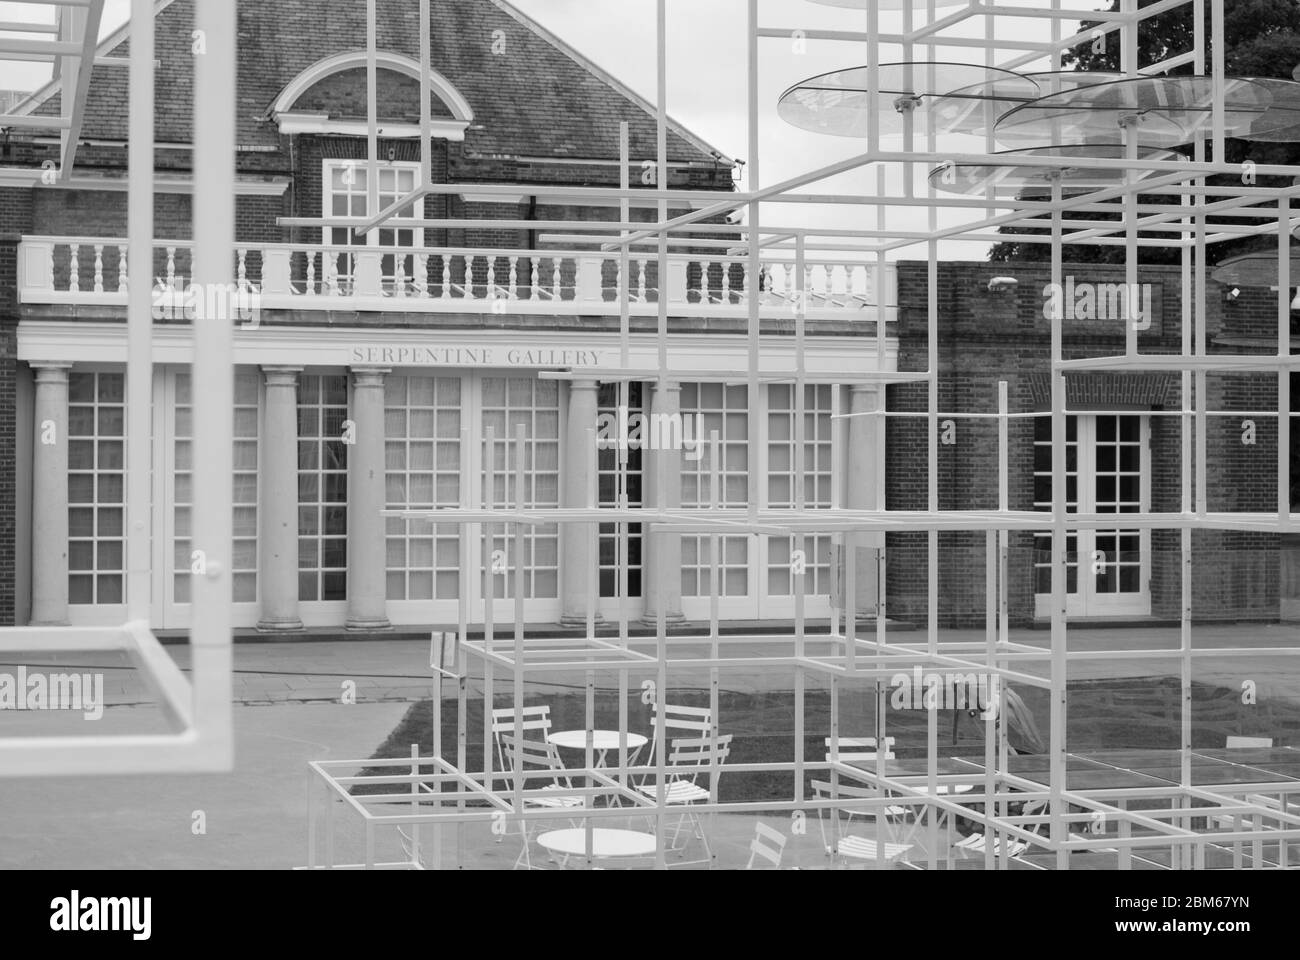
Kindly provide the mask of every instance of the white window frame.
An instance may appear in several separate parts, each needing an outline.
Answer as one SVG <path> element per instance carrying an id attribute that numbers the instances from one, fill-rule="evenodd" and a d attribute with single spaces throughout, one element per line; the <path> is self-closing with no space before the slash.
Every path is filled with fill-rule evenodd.
<path id="1" fill-rule="evenodd" d="M 1075 593 L 1066 593 L 1066 617 L 1081 619 L 1122 616 L 1149 616 L 1153 607 L 1150 586 L 1152 574 L 1151 539 L 1149 529 L 1138 529 L 1141 564 L 1139 570 L 1140 589 L 1133 593 L 1098 593 L 1095 589 L 1095 577 L 1092 566 L 1097 534 L 1126 529 L 1120 524 L 1105 530 L 1078 530 L 1076 536 L 1078 568 Z M 1077 511 L 1084 513 L 1094 512 L 1096 484 L 1097 419 L 1108 414 L 1091 413 L 1085 410 L 1070 415 L 1077 418 L 1078 461 L 1077 466 Z M 1151 453 L 1151 423 L 1150 410 L 1119 410 L 1119 416 L 1137 416 L 1140 426 L 1140 493 L 1142 510 L 1149 510 L 1152 460 Z M 1035 618 L 1043 619 L 1050 616 L 1051 593 L 1034 593 Z"/>
<path id="2" fill-rule="evenodd" d="M 123 467 L 121 471 L 124 486 L 123 501 L 120 505 L 123 515 L 122 537 L 109 539 L 121 542 L 123 553 L 121 576 L 123 602 L 111 604 L 87 604 L 68 602 L 68 621 L 72 626 L 119 624 L 125 619 L 127 582 L 125 544 L 126 526 L 130 521 L 125 500 L 126 467 L 125 463 L 126 431 L 126 401 L 124 393 L 123 406 L 123 435 L 119 438 L 123 445 Z M 94 578 L 98 576 L 99 570 L 78 571 L 71 569 L 71 542 L 75 539 L 80 542 L 90 541 L 96 569 L 100 541 L 98 531 L 98 481 L 99 471 L 97 466 L 92 470 L 75 472 L 93 477 L 95 499 L 89 504 L 74 504 L 69 497 L 68 511 L 80 507 L 91 507 L 95 512 L 95 530 L 90 538 L 73 537 L 70 527 L 67 547 L 69 558 L 67 577 L 71 598 L 71 577 L 88 573 Z M 90 441 L 96 445 L 95 461 L 98 465 L 98 413 L 100 406 L 98 399 L 98 376 L 102 374 L 118 374 L 125 376 L 125 367 L 120 365 L 78 363 L 69 376 L 90 375 L 95 376 L 96 392 L 93 408 L 96 413 L 96 432 L 93 438 L 73 437 L 69 425 L 69 444 L 74 439 Z M 70 421 L 71 407 L 85 405 L 72 402 L 70 381 L 68 407 Z M 61 482 L 68 483 L 66 476 Z"/>
<path id="3" fill-rule="evenodd" d="M 334 191 L 333 184 L 333 171 L 351 168 L 356 171 L 368 172 L 368 161 L 364 159 L 322 159 L 322 189 L 321 193 L 322 217 L 334 219 L 333 206 Z M 349 246 L 380 247 L 380 230 L 385 229 L 408 229 L 413 231 L 414 242 L 411 249 L 421 249 L 424 245 L 424 227 L 385 226 L 375 228 L 367 232 L 365 244 L 354 243 Z M 377 170 L 381 172 L 387 169 L 413 171 L 413 183 L 419 184 L 420 165 L 418 161 L 385 161 L 376 163 Z M 424 216 L 424 197 L 413 201 L 411 212 L 392 219 L 389 224 L 398 224 L 407 219 L 422 220 Z M 322 227 L 322 243 L 326 246 L 333 246 L 333 228 L 327 225 Z M 379 205 L 382 211 L 387 205 L 381 191 Z M 368 211 L 368 199 L 366 216 L 372 216 L 379 211 Z M 361 195 L 368 197 L 368 190 Z M 394 197 L 405 195 L 399 192 Z"/>

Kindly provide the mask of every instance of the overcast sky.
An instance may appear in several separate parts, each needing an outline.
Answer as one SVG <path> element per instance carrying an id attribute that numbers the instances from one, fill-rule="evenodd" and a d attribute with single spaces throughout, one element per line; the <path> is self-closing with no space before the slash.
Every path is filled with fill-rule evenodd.
<path id="1" fill-rule="evenodd" d="M 749 160 L 746 99 L 745 38 L 747 0 L 668 0 L 668 107 L 671 114 L 729 156 Z M 769 186 L 864 150 L 862 141 L 800 131 L 781 120 L 775 112 L 779 94 L 797 81 L 826 71 L 865 64 L 867 54 L 861 44 L 807 40 L 801 53 L 792 40 L 760 40 L 760 101 L 761 185 Z M 597 64 L 652 101 L 656 98 L 655 0 L 514 0 L 516 6 Z M 759 0 L 762 26 L 795 29 L 837 28 L 860 31 L 865 28 L 865 12 L 822 6 L 808 0 Z M 876 209 L 860 207 L 831 208 L 789 204 L 764 206 L 764 223 L 783 226 L 876 227 Z M 0 64 L 0 86 L 12 89 L 34 89 L 49 75 L 33 64 Z M 1050 23 L 1041 19 L 1008 21 L 998 20 L 997 39 L 1046 39 Z M 807 192 L 851 192 L 875 185 L 876 172 L 860 171 L 808 187 Z M 893 208 L 886 227 L 904 230 L 925 229 L 927 216 L 922 209 Z M 953 259 L 984 259 L 985 244 L 944 243 L 940 254 Z M 53 13 L 33 12 L 31 5 L 0 2 L 0 20 L 33 20 Z M 104 34 L 125 22 L 130 0 L 106 0 Z M 934 60 L 984 62 L 978 48 L 935 48 Z M 951 135 L 940 140 L 940 149 L 981 150 L 983 140 Z M 881 13 L 881 31 L 900 31 L 901 13 Z M 902 194 L 902 173 L 894 164 L 886 185 L 891 194 Z M 961 24 L 960 35 L 983 36 L 983 17 Z M 881 47 L 881 63 L 902 59 L 898 47 Z M 906 258 L 924 258 L 924 245 L 902 252 Z M 1102 8 L 1103 0 L 1085 0 L 1077 8 Z M 1003 0 L 1015 5 L 1038 6 L 1037 0 Z M 940 225 L 958 222 L 945 216 Z M 914 59 L 927 58 L 919 49 Z"/>

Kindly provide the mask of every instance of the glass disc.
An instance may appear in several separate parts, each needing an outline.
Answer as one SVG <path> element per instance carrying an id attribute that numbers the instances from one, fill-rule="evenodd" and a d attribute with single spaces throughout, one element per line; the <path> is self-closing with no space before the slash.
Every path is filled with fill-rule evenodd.
<path id="1" fill-rule="evenodd" d="M 995 126 L 995 138 L 1010 146 L 1051 143 L 1077 143 L 1122 138 L 1122 121 L 1134 120 L 1139 144 L 1155 147 L 1172 147 L 1209 135 L 1212 121 L 1213 85 L 1210 77 L 1141 77 L 1087 86 L 1052 94 L 1010 110 Z M 1264 85 L 1240 78 L 1229 78 L 1224 83 L 1224 120 L 1226 136 L 1237 136 L 1259 118 L 1271 105 L 1272 95 Z"/>
<path id="2" fill-rule="evenodd" d="M 1250 82 L 1264 86 L 1270 92 L 1272 100 L 1268 108 L 1254 120 L 1249 130 L 1238 135 L 1242 139 L 1270 142 L 1300 142 L 1300 82 L 1270 78 L 1250 77 Z"/>
<path id="3" fill-rule="evenodd" d="M 1215 268 L 1211 275 L 1212 279 L 1223 285 L 1250 287 L 1276 287 L 1279 281 L 1280 261 L 1276 251 L 1256 251 L 1225 259 Z M 1292 247 L 1289 283 L 1291 288 L 1300 287 L 1300 248 Z"/>
<path id="4" fill-rule="evenodd" d="M 1036 86 L 1019 74 L 1002 69 L 970 64 L 941 62 L 882 63 L 878 68 L 878 103 L 879 130 L 883 135 L 903 132 L 905 111 L 927 108 L 945 99 L 965 109 L 968 105 L 1008 97 L 1010 103 L 1023 103 L 1038 96 Z M 868 130 L 868 67 L 856 67 L 827 73 L 799 82 L 782 94 L 778 104 L 778 114 L 794 126 L 811 131 L 849 137 L 866 137 Z M 916 117 L 916 132 L 924 132 L 924 118 Z"/>
<path id="5" fill-rule="evenodd" d="M 1122 185 L 1125 170 L 1117 168 L 1057 167 L 1017 164 L 1016 157 L 1031 157 L 1123 159 L 1126 155 L 1124 145 L 1115 143 L 1091 143 L 1087 144 L 1069 144 L 1003 151 L 997 155 L 1006 158 L 1006 162 L 985 164 L 946 164 L 935 169 L 929 175 L 930 181 L 937 189 L 952 193 L 981 194 L 987 186 L 993 186 L 995 193 L 1032 196 L 1051 194 L 1050 174 L 1055 170 L 1060 170 L 1063 195 Z M 1183 160 L 1181 154 L 1164 149 L 1139 147 L 1138 157 L 1145 160 Z M 1138 180 L 1149 176 L 1152 171 L 1134 170 Z"/>
<path id="6" fill-rule="evenodd" d="M 978 100 L 979 89 L 957 90 L 936 101 L 933 107 L 937 116 L 936 125 L 940 131 L 983 136 L 989 124 L 995 124 L 1000 117 L 1018 105 L 1052 94 L 1124 79 L 1125 74 L 1097 71 L 1056 71 L 1024 74 L 1018 81 L 996 80 L 989 83 L 995 96 Z"/>

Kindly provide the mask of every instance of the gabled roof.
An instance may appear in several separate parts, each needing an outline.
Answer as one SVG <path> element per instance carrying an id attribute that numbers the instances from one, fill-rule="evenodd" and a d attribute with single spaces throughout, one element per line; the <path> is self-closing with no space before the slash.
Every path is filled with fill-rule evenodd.
<path id="1" fill-rule="evenodd" d="M 466 134 L 466 150 L 481 155 L 618 159 L 619 122 L 629 121 L 632 157 L 649 160 L 657 154 L 655 112 L 650 104 L 504 0 L 436 0 L 432 5 L 432 66 L 473 110 L 473 122 Z M 366 0 L 239 0 L 238 142 L 243 146 L 276 147 L 279 133 L 268 114 L 282 91 L 323 59 L 364 50 Z M 162 143 L 191 142 L 192 38 L 193 0 L 157 0 L 157 140 Z M 128 70 L 118 67 L 97 67 L 91 79 L 84 138 L 120 140 L 126 139 Z M 410 59 L 419 59 L 417 0 L 377 0 L 377 47 Z M 715 148 L 678 123 L 669 122 L 669 160 L 712 162 Z M 16 113 L 57 113 L 61 94 L 57 80 L 40 91 Z M 129 51 L 129 23 L 107 37 L 97 55 L 124 57 Z"/>

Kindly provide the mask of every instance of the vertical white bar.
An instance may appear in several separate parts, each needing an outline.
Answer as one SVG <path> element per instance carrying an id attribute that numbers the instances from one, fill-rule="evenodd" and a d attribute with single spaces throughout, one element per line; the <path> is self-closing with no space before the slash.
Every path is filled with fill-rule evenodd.
<path id="1" fill-rule="evenodd" d="M 1066 643 L 1067 498 L 1066 481 L 1066 402 L 1065 377 L 1059 366 L 1063 358 L 1063 335 L 1064 313 L 1059 309 L 1051 322 L 1052 486 L 1053 533 L 1052 537 L 1051 600 L 1051 651 L 1049 721 L 1049 763 L 1050 837 L 1054 844 L 1065 840 L 1064 807 L 1062 797 L 1066 776 L 1065 753 L 1066 692 L 1067 678 Z M 1062 195 L 1061 179 L 1057 176 L 1052 179 L 1051 270 L 1052 290 L 1062 290 L 1062 213 L 1059 205 Z M 1069 852 L 1059 848 L 1057 859 L 1058 869 L 1067 869 Z"/>
<path id="2" fill-rule="evenodd" d="M 514 726 L 514 735 L 519 745 L 523 742 L 524 660 L 524 633 L 525 553 L 526 537 L 524 524 L 518 521 L 518 516 L 525 507 L 525 472 L 527 441 L 524 424 L 516 424 L 515 441 L 515 495 L 513 505 L 516 515 L 514 526 L 515 567 L 514 572 L 514 639 L 512 663 Z M 515 809 L 522 814 L 524 809 L 522 795 L 525 784 L 522 774 L 524 767 L 522 755 L 516 754 Z"/>
<path id="3" fill-rule="evenodd" d="M 150 0 L 131 0 L 128 171 L 128 325 L 127 400 L 127 575 L 126 592 L 128 621 L 149 620 L 151 604 L 151 564 L 150 560 L 151 480 L 152 327 L 154 206 L 154 37 L 154 3 Z"/>
<path id="4" fill-rule="evenodd" d="M 1280 523 L 1287 523 L 1290 512 L 1290 373 L 1288 367 L 1291 347 L 1290 326 L 1292 285 L 1297 281 L 1291 275 L 1292 249 L 1290 230 L 1290 196 L 1283 194 L 1278 201 L 1278 241 L 1279 271 L 1277 301 L 1278 328 L 1277 335 L 1278 365 L 1278 411 L 1277 508 Z"/>
<path id="5" fill-rule="evenodd" d="M 668 189 L 669 175 L 667 151 L 667 19 L 666 0 L 658 0 L 656 24 L 657 86 L 657 171 L 656 186 L 659 191 Z M 662 230 L 657 234 L 658 305 L 657 322 L 658 370 L 661 379 L 668 374 L 667 330 L 668 316 L 668 234 Z M 670 213 L 667 199 L 660 199 L 658 205 L 659 223 L 666 222 Z"/>
<path id="6" fill-rule="evenodd" d="M 194 329 L 193 402 L 194 491 L 193 544 L 205 555 L 206 573 L 192 580 L 193 620 L 191 639 L 194 672 L 196 722 L 204 739 L 211 737 L 231 755 L 231 580 L 233 440 L 233 317 L 223 310 L 208 318 L 206 308 L 196 314 Z M 194 278 L 206 304 L 230 300 L 208 293 L 232 291 L 235 221 L 236 6 L 221 0 L 197 0 L 194 24 L 206 41 L 206 51 L 194 57 Z"/>
<path id="7" fill-rule="evenodd" d="M 747 385 L 748 398 L 747 437 L 751 465 L 759 463 L 762 432 L 759 412 L 762 408 L 759 377 L 760 363 L 761 305 L 760 203 L 752 202 L 748 205 L 747 244 L 747 296 L 748 318 Z M 760 188 L 759 149 L 759 76 L 758 41 L 759 17 L 758 0 L 749 0 L 748 9 L 749 32 L 747 50 L 748 84 L 748 163 L 746 187 L 751 194 Z M 758 469 L 750 469 L 747 475 L 748 514 L 752 519 L 757 517 L 764 478 Z M 756 569 L 759 537 L 750 537 L 751 551 L 750 562 L 756 582 L 754 586 L 755 593 L 762 590 L 762 572 Z"/>
<path id="8" fill-rule="evenodd" d="M 1133 357 L 1138 351 L 1138 319 L 1136 313 L 1143 301 L 1137 292 L 1138 274 L 1137 219 L 1137 191 L 1129 190 L 1124 194 L 1125 250 L 1125 299 L 1124 304 L 1126 354 Z M 1136 75 L 1140 66 L 1138 56 L 1138 24 L 1133 20 L 1125 20 L 1120 25 L 1121 45 L 1121 71 L 1130 77 Z M 1131 161 L 1138 158 L 1138 139 L 1137 120 L 1121 124 L 1126 158 Z M 1132 15 L 1137 13 L 1137 0 L 1122 0 L 1122 12 Z M 1134 170 L 1126 169 L 1123 176 L 1125 185 L 1134 183 Z"/>
<path id="9" fill-rule="evenodd" d="M 655 868 L 666 870 L 665 838 L 667 785 L 666 776 L 667 749 L 663 709 L 667 696 L 667 658 L 668 654 L 665 592 L 663 588 L 669 576 L 677 576 L 676 572 L 669 569 L 663 547 L 665 534 L 660 531 L 658 547 L 650 553 L 659 568 L 657 572 L 661 586 L 656 615 L 657 655 L 657 702 L 662 708 L 656 711 L 656 838 Z M 667 73 L 666 61 L 667 33 L 666 0 L 658 0 L 656 32 L 657 76 L 657 128 L 658 168 L 657 187 L 660 191 L 667 189 L 668 177 L 667 152 Z M 663 384 L 668 374 L 667 343 L 668 300 L 665 294 L 668 258 L 667 233 L 662 231 L 658 235 L 658 264 L 660 293 L 658 297 L 658 364 L 659 384 Z M 668 480 L 667 457 L 657 456 L 652 459 L 655 465 L 658 496 L 661 505 Z M 668 202 L 662 198 L 657 206 L 661 224 L 668 219 Z"/>
<path id="10" fill-rule="evenodd" d="M 367 216 L 375 216 L 379 211 L 378 160 L 378 102 L 377 79 L 377 33 L 376 0 L 367 0 L 366 68 L 367 86 Z"/>
<path id="11" fill-rule="evenodd" d="M 432 179 L 432 145 L 432 122 L 430 105 L 432 89 L 431 76 L 431 25 L 430 0 L 420 0 L 420 95 L 421 99 L 420 116 L 420 154 L 421 160 L 420 187 L 430 184 Z"/>

